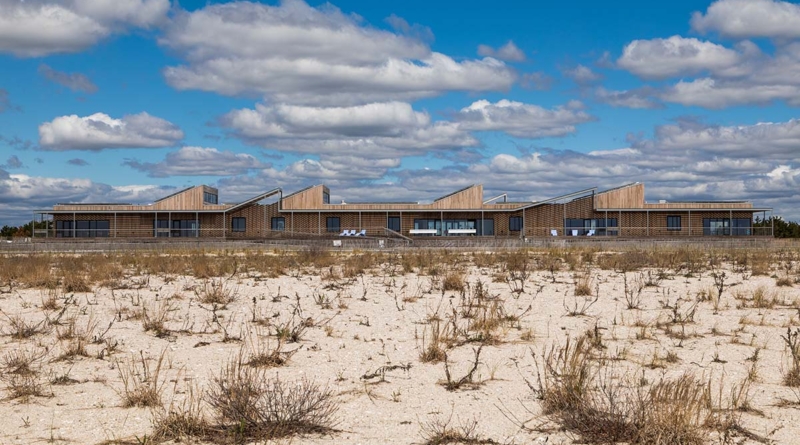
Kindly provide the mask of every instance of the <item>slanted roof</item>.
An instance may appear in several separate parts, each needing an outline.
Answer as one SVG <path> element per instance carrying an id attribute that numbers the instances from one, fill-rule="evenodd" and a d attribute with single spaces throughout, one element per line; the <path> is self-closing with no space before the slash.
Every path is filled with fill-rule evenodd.
<path id="1" fill-rule="evenodd" d="M 468 186 L 450 193 L 440 197 L 434 200 L 433 202 L 437 202 L 453 196 L 460 193 L 470 189 L 476 186 L 476 184 L 473 184 Z"/>
<path id="2" fill-rule="evenodd" d="M 282 192 L 282 188 L 277 188 L 253 197 L 247 200 L 234 205 L 224 210 L 226 212 L 234 211 L 239 209 L 256 203 L 266 198 L 274 195 L 280 192 Z"/>
<path id="3" fill-rule="evenodd" d="M 158 199 L 153 202 L 157 203 L 165 200 L 183 193 L 193 189 L 197 187 L 203 187 L 201 186 L 191 186 Z"/>

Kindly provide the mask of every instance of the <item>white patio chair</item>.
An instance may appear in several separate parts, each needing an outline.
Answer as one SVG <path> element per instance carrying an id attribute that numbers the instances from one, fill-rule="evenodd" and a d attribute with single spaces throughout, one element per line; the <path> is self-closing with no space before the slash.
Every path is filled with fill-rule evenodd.
<path id="1" fill-rule="evenodd" d="M 550 230 L 551 236 L 556 237 L 558 236 L 558 231 L 554 229 Z"/>

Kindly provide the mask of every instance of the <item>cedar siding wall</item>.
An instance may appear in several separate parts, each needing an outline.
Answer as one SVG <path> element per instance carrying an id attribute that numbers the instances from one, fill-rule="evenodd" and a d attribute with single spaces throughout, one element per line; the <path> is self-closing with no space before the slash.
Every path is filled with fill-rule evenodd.
<path id="1" fill-rule="evenodd" d="M 400 217 L 400 233 L 404 236 L 415 237 L 408 232 L 414 228 L 414 219 L 475 220 L 493 220 L 494 237 L 550 237 L 554 229 L 559 237 L 570 235 L 565 228 L 565 219 L 617 219 L 617 226 L 610 231 L 620 236 L 644 237 L 703 236 L 703 218 L 752 218 L 752 203 L 746 202 L 644 203 L 644 184 L 636 183 L 599 193 L 587 195 L 562 203 L 483 203 L 483 187 L 479 185 L 470 186 L 428 204 L 396 203 L 325 204 L 322 195 L 331 191 L 323 185 L 313 186 L 284 197 L 280 201 L 269 204 L 248 204 L 235 210 L 233 205 L 204 204 L 203 192 L 218 194 L 218 190 L 207 186 L 197 186 L 180 192 L 149 205 L 63 204 L 54 206 L 54 211 L 74 212 L 53 214 L 54 221 L 109 220 L 109 237 L 140 238 L 154 238 L 154 220 L 199 220 L 199 237 L 210 238 L 253 239 L 299 235 L 333 237 L 345 230 L 365 231 L 370 236 L 386 236 L 387 217 Z M 523 217 L 524 225 L 522 231 L 511 231 L 509 222 L 512 217 Z M 667 223 L 668 216 L 681 216 L 681 227 L 677 230 L 668 230 Z M 282 231 L 272 231 L 271 224 L 274 217 L 284 217 L 286 228 Z M 245 218 L 245 230 L 237 233 L 232 230 L 233 218 Z M 337 233 L 327 232 L 328 217 L 339 217 Z M 171 228 L 160 231 L 176 236 Z M 595 234 L 600 237 L 605 231 L 598 230 Z"/>
<path id="2" fill-rule="evenodd" d="M 564 231 L 564 218 L 589 219 L 617 218 L 620 236 L 650 237 L 703 236 L 703 218 L 731 218 L 731 211 L 707 211 L 691 210 L 691 224 L 688 211 L 683 209 L 672 212 L 622 211 L 596 211 L 591 208 L 592 198 L 586 197 L 562 204 L 545 204 L 524 210 L 524 231 L 509 231 L 509 218 L 523 216 L 523 211 L 509 212 L 476 211 L 466 212 L 365 212 L 278 212 L 278 203 L 263 205 L 258 204 L 225 214 L 224 231 L 222 213 L 199 213 L 200 237 L 211 238 L 252 239 L 279 236 L 288 236 L 292 233 L 327 236 L 340 234 L 326 232 L 327 217 L 340 217 L 340 230 L 367 230 L 368 236 L 384 236 L 387 225 L 387 216 L 401 217 L 401 235 L 414 237 L 408 233 L 413 228 L 415 219 L 465 219 L 469 220 L 490 219 L 494 221 L 495 236 L 530 237 L 551 237 L 550 230 L 556 230 L 559 236 L 570 235 Z M 100 220 L 109 220 L 109 237 L 140 238 L 150 238 L 154 236 L 154 222 L 157 212 L 137 213 L 118 213 L 115 220 L 113 213 L 75 213 L 75 221 Z M 157 219 L 193 220 L 197 215 L 193 212 L 158 212 Z M 271 219 L 280 216 L 285 217 L 285 233 L 271 231 Z M 231 228 L 233 217 L 245 217 L 247 229 L 243 232 L 233 232 Z M 667 216 L 681 216 L 681 230 L 667 230 Z M 752 211 L 732 211 L 732 218 L 752 218 Z M 73 214 L 54 214 L 54 221 L 73 221 Z"/>

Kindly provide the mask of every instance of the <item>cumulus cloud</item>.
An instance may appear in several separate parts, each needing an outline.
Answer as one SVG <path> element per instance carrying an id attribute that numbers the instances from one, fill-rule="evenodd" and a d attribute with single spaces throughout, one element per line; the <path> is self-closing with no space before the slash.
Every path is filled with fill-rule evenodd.
<path id="1" fill-rule="evenodd" d="M 582 105 L 578 102 L 548 110 L 540 106 L 507 100 L 503 99 L 495 103 L 484 100 L 477 101 L 467 107 L 463 108 L 454 116 L 460 128 L 470 131 L 502 131 L 516 137 L 527 138 L 558 137 L 576 132 L 576 125 L 590 121 L 594 119 L 591 115 L 581 110 Z"/>
<path id="2" fill-rule="evenodd" d="M 65 0 L 61 1 L 43 0 L 22 1 L 14 0 L 0 0 L 0 52 L 7 52 L 20 57 L 38 57 L 56 53 L 67 53 L 80 51 L 93 45 L 114 33 L 123 32 L 132 27 L 148 29 L 160 24 L 165 18 L 170 6 L 169 0 Z"/>
<path id="3" fill-rule="evenodd" d="M 602 79 L 601 75 L 596 73 L 589 68 L 580 64 L 572 68 L 562 70 L 563 74 L 567 77 L 571 79 L 575 82 L 581 85 L 594 83 Z"/>
<path id="4" fill-rule="evenodd" d="M 795 39 L 800 37 L 800 5 L 784 1 L 768 0 L 718 0 L 711 4 L 705 14 L 696 11 L 691 18 L 691 25 L 693 30 L 701 33 L 710 32 L 716 32 L 723 36 L 741 39 L 757 37 L 763 37 L 779 39 Z"/>
<path id="5" fill-rule="evenodd" d="M 674 77 L 681 77 L 677 83 L 650 88 L 648 95 L 653 99 L 690 106 L 699 106 L 707 108 L 722 108 L 745 104 L 767 104 L 777 101 L 783 101 L 792 106 L 800 106 L 800 79 L 796 74 L 800 68 L 800 42 L 786 43 L 776 46 L 771 54 L 764 53 L 758 45 L 749 41 L 740 41 L 732 48 L 697 39 L 674 36 L 668 39 L 636 40 L 625 46 L 622 56 L 617 60 L 617 65 L 644 79 L 659 80 Z"/>
<path id="6" fill-rule="evenodd" d="M 113 118 L 103 113 L 97 113 L 84 117 L 73 115 L 58 117 L 39 126 L 39 142 L 42 149 L 52 151 L 75 150 L 85 150 L 96 151 L 113 148 L 153 148 L 174 146 L 183 138 L 184 134 L 177 126 L 163 119 L 142 112 L 138 114 L 124 116 L 120 119 Z"/>
<path id="7" fill-rule="evenodd" d="M 121 164 L 146 173 L 151 177 L 188 176 L 229 176 L 242 174 L 254 169 L 267 167 L 251 155 L 243 153 L 235 153 L 231 151 L 222 151 L 212 148 L 185 146 L 174 152 L 168 153 L 162 161 L 157 163 L 141 162 L 135 159 L 127 159 Z"/>
<path id="8" fill-rule="evenodd" d="M 681 75 L 694 74 L 707 71 L 718 72 L 736 68 L 742 61 L 742 56 L 735 51 L 714 43 L 693 38 L 685 38 L 677 35 L 665 39 L 635 40 L 626 45 L 621 56 L 617 61 L 618 66 L 636 75 L 646 79 L 662 79 Z"/>
<path id="9" fill-rule="evenodd" d="M 608 90 L 602 87 L 598 87 L 594 93 L 595 99 L 603 103 L 616 107 L 620 107 L 636 109 L 654 109 L 663 108 L 663 104 L 657 101 L 651 96 L 655 93 L 655 89 L 646 87 L 632 90 Z"/>
<path id="10" fill-rule="evenodd" d="M 3 175 L 0 169 L 0 220 L 5 224 L 19 224 L 30 221 L 33 210 L 52 207 L 55 203 L 64 202 L 116 202 L 147 203 L 179 190 L 179 188 L 170 186 L 135 185 L 113 186 L 102 183 L 98 183 L 86 178 L 64 178 L 31 176 L 19 174 Z"/>
<path id="11" fill-rule="evenodd" d="M 404 19 L 394 14 L 388 16 L 385 20 L 393 29 L 399 33 L 419 40 L 425 42 L 432 42 L 434 39 L 434 35 L 432 31 L 429 27 L 418 24 L 410 24 Z"/>
<path id="12" fill-rule="evenodd" d="M 655 140 L 636 143 L 643 147 L 656 147 L 663 151 L 693 151 L 731 158 L 749 158 L 765 160 L 771 159 L 781 162 L 789 162 L 796 159 L 796 155 L 800 150 L 800 120 L 793 119 L 785 122 L 773 123 L 769 122 L 740 126 L 725 126 L 703 125 L 687 122 L 680 122 L 674 125 L 665 125 L 657 127 Z"/>
<path id="13" fill-rule="evenodd" d="M 98 89 L 96 85 L 85 75 L 80 73 L 68 73 L 55 70 L 45 64 L 41 64 L 38 69 L 39 74 L 53 82 L 66 87 L 73 91 L 78 91 L 90 94 L 95 93 Z"/>
<path id="14" fill-rule="evenodd" d="M 477 52 L 480 56 L 491 57 L 505 61 L 520 62 L 526 59 L 524 52 L 515 45 L 513 41 L 509 40 L 506 44 L 496 49 L 488 45 L 482 44 L 478 46 Z"/>
<path id="15" fill-rule="evenodd" d="M 457 61 L 446 55 L 432 51 L 425 43 L 415 38 L 363 25 L 357 17 L 345 14 L 331 5 L 314 8 L 299 0 L 287 0 L 277 6 L 246 2 L 211 5 L 195 11 L 179 13 L 159 42 L 185 59 L 187 64 L 169 67 L 164 70 L 165 79 L 175 88 L 211 91 L 226 95 L 265 95 L 277 103 L 342 105 L 391 100 L 407 100 L 433 96 L 449 91 L 494 91 L 510 89 L 517 75 L 502 62 L 493 58 Z"/>
<path id="16" fill-rule="evenodd" d="M 480 143 L 467 132 L 450 122 L 433 122 L 426 113 L 415 111 L 409 103 L 395 102 L 387 102 L 339 107 L 322 107 L 279 104 L 257 104 L 255 108 L 235 110 L 222 117 L 220 121 L 233 135 L 249 143 L 276 150 L 325 156 L 357 156 L 369 159 L 391 158 L 423 154 L 431 150 L 444 150 L 466 146 L 476 146 Z"/>

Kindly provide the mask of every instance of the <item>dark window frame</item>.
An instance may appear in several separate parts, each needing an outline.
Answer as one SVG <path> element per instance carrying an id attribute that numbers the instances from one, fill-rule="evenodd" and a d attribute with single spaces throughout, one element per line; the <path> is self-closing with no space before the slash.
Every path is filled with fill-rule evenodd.
<path id="1" fill-rule="evenodd" d="M 214 205 L 218 204 L 218 195 L 216 194 L 204 191 L 203 194 L 203 200 L 204 204 L 210 204 Z"/>
<path id="2" fill-rule="evenodd" d="M 327 232 L 338 233 L 341 231 L 341 221 L 340 217 L 326 217 L 326 230 Z M 331 224 L 335 219 L 335 225 Z"/>
<path id="3" fill-rule="evenodd" d="M 285 231 L 285 217 L 272 217 L 271 220 L 271 230 L 274 231 Z"/>
<path id="4" fill-rule="evenodd" d="M 523 227 L 523 217 L 521 216 L 513 216 L 509 218 L 509 231 L 512 232 L 517 232 L 522 231 Z"/>
<path id="5" fill-rule="evenodd" d="M 246 232 L 246 217 L 232 217 L 231 222 L 231 228 L 232 232 Z"/>
<path id="6" fill-rule="evenodd" d="M 387 217 L 387 228 L 394 231 L 399 233 L 401 230 L 401 218 L 398 216 L 391 216 Z"/>
<path id="7" fill-rule="evenodd" d="M 667 231 L 682 231 L 682 220 L 681 215 L 667 215 Z"/>
<path id="8" fill-rule="evenodd" d="M 330 194 L 327 192 L 323 191 L 323 204 L 330 204 Z"/>

